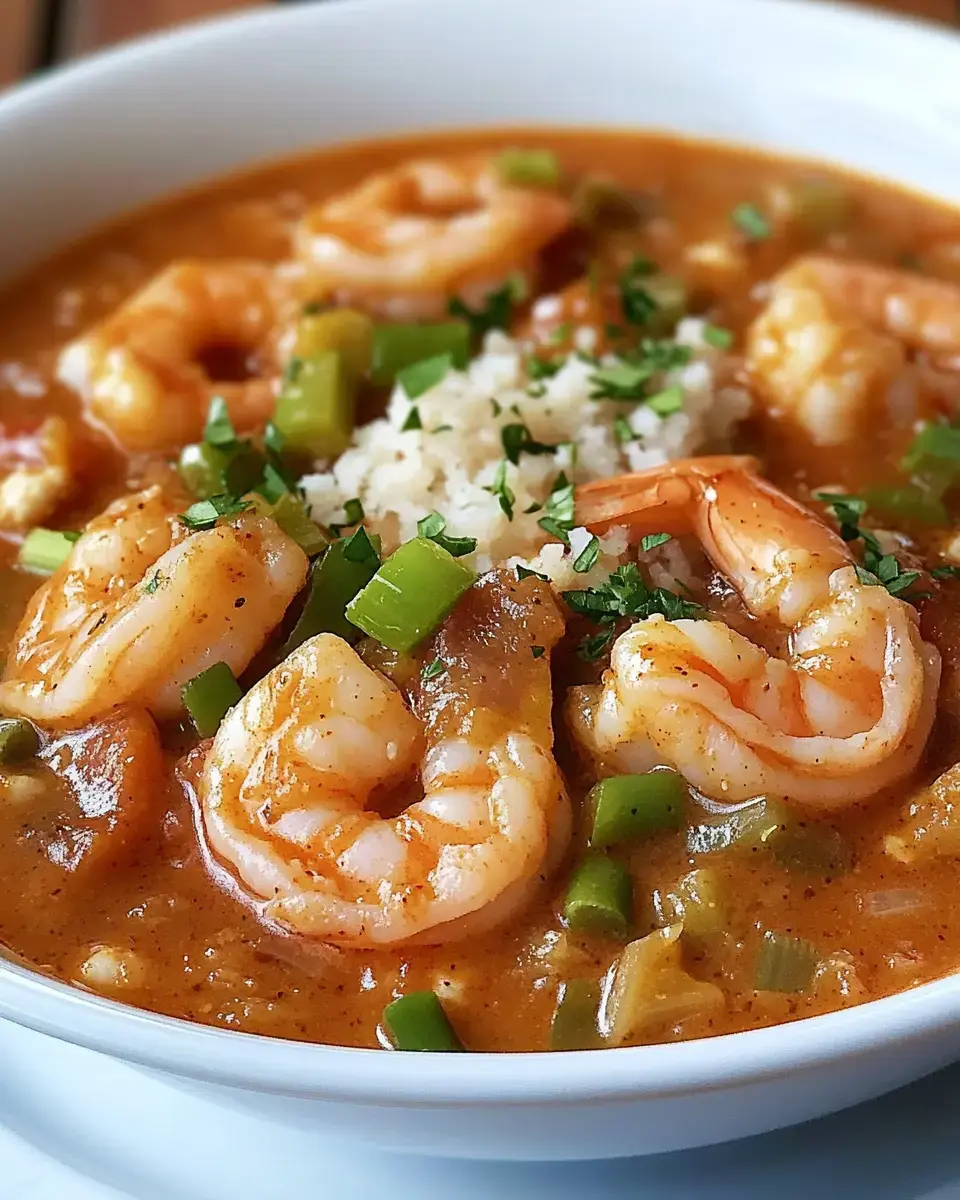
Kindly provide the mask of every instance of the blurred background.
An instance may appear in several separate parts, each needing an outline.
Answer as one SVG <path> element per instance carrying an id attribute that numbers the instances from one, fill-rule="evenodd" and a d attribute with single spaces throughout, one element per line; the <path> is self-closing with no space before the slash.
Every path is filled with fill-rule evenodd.
<path id="1" fill-rule="evenodd" d="M 170 27 L 205 17 L 265 5 L 259 0 L 0 0 L 0 88 L 26 75 L 147 31 Z M 960 26 L 960 3 L 956 0 L 853 0 L 860 5 L 898 12 L 922 19 Z M 275 0 L 279 2 L 323 2 L 319 0 Z"/>

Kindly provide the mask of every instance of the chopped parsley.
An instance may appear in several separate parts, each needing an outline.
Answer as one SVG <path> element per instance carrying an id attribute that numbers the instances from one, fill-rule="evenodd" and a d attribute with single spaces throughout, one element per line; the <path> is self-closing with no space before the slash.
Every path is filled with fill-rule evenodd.
<path id="1" fill-rule="evenodd" d="M 590 399 L 606 399 L 635 402 L 647 399 L 647 384 L 657 375 L 684 366 L 690 362 L 693 352 L 691 347 L 671 341 L 644 338 L 637 349 L 628 355 L 623 355 L 617 363 L 597 369 L 589 381 L 593 386 Z"/>
<path id="2" fill-rule="evenodd" d="M 359 526 L 354 533 L 339 543 L 344 558 L 351 562 L 360 563 L 375 560 L 379 562 L 379 553 L 363 526 Z"/>
<path id="3" fill-rule="evenodd" d="M 353 498 L 344 502 L 343 506 L 345 517 L 344 524 L 347 526 L 360 524 L 364 519 L 365 514 L 361 501 L 357 498 Z"/>
<path id="4" fill-rule="evenodd" d="M 273 463 L 267 462 L 264 466 L 261 480 L 256 490 L 273 504 L 282 496 L 292 491 L 291 482 Z"/>
<path id="5" fill-rule="evenodd" d="M 572 610 L 601 626 L 598 633 L 582 640 L 579 649 L 580 656 L 592 662 L 601 657 L 615 637 L 617 620 L 627 618 L 636 621 L 660 613 L 670 620 L 701 618 L 705 613 L 700 605 L 664 588 L 650 588 L 642 577 L 636 564 L 629 563 L 617 568 L 606 583 L 594 588 L 563 592 L 563 598 Z"/>
<path id="6" fill-rule="evenodd" d="M 624 444 L 636 439 L 638 435 L 633 430 L 625 418 L 621 416 L 617 416 L 613 423 L 613 428 L 615 436 L 620 443 Z"/>
<path id="7" fill-rule="evenodd" d="M 498 500 L 501 509 L 511 522 L 514 516 L 515 494 L 506 482 L 507 460 L 503 459 L 499 464 L 492 484 L 484 489 L 494 495 Z"/>
<path id="8" fill-rule="evenodd" d="M 435 510 L 419 521 L 417 526 L 419 535 L 434 542 L 449 553 L 452 557 L 457 558 L 473 552 L 477 547 L 477 539 L 468 537 L 452 537 L 445 534 L 447 524 L 446 519 Z"/>
<path id="9" fill-rule="evenodd" d="M 644 535 L 641 540 L 641 547 L 644 552 L 648 552 L 672 540 L 672 535 L 665 532 Z"/>
<path id="10" fill-rule="evenodd" d="M 538 520 L 539 527 L 559 540 L 565 545 L 569 546 L 569 532 L 574 526 L 574 486 L 562 471 L 555 480 L 546 504 L 546 515 Z"/>
<path id="11" fill-rule="evenodd" d="M 216 396 L 210 402 L 203 435 L 203 441 L 212 446 L 223 449 L 233 447 L 237 442 L 237 436 L 226 403 L 222 397 Z"/>
<path id="12" fill-rule="evenodd" d="M 813 493 L 813 497 L 831 509 L 839 525 L 840 536 L 846 542 L 862 541 L 862 565 L 856 564 L 855 569 L 858 580 L 865 585 L 882 586 L 892 595 L 898 597 L 911 588 L 921 576 L 919 571 L 905 570 L 894 555 L 884 553 L 879 541 L 873 533 L 860 525 L 860 519 L 867 513 L 868 504 L 862 497 L 820 491 Z M 916 593 L 910 600 L 917 600 L 924 597 Z"/>
<path id="13" fill-rule="evenodd" d="M 731 330 L 709 324 L 704 327 L 702 334 L 703 340 L 709 345 L 715 348 L 725 350 L 729 349 L 732 345 L 734 340 L 734 336 Z"/>
<path id="14" fill-rule="evenodd" d="M 515 569 L 518 582 L 533 577 L 545 583 L 549 582 L 548 576 L 518 564 Z"/>
<path id="15" fill-rule="evenodd" d="M 673 385 L 647 398 L 647 406 L 660 416 L 664 417 L 679 411 L 683 409 L 684 393 L 683 388 L 678 385 Z"/>
<path id="16" fill-rule="evenodd" d="M 949 565 L 944 565 L 932 569 L 930 573 L 933 578 L 939 580 L 956 579 L 960 579 L 960 567 Z"/>
<path id="17" fill-rule="evenodd" d="M 535 356 L 531 356 L 526 360 L 525 367 L 529 380 L 538 381 L 552 377 L 560 371 L 564 364 L 564 359 L 542 359 Z"/>
<path id="18" fill-rule="evenodd" d="M 328 306 L 324 301 L 314 300 L 303 304 L 301 311 L 302 315 L 306 316 L 319 314 L 326 310 Z"/>
<path id="19" fill-rule="evenodd" d="M 418 406 L 412 404 L 404 421 L 400 428 L 401 432 L 421 430 L 423 428 Z"/>
<path id="20" fill-rule="evenodd" d="M 149 594 L 155 593 L 162 582 L 162 577 L 161 573 L 158 569 L 144 586 L 144 591 Z"/>
<path id="21" fill-rule="evenodd" d="M 523 423 L 513 423 L 501 427 L 501 439 L 505 455 L 510 462 L 515 465 L 519 462 L 520 454 L 525 453 L 536 456 L 553 453 L 557 450 L 556 445 L 546 444 L 533 439 L 527 426 Z"/>
<path id="22" fill-rule="evenodd" d="M 556 327 L 549 335 L 549 341 L 554 344 L 558 344 L 567 340 L 572 336 L 573 330 L 573 323 L 570 321 L 565 321 Z"/>
<path id="23" fill-rule="evenodd" d="M 459 298 L 453 298 L 448 305 L 448 311 L 451 316 L 462 319 L 468 324 L 472 337 L 479 339 L 492 329 L 508 329 L 511 321 L 514 305 L 526 299 L 527 293 L 527 285 L 523 277 L 518 274 L 511 277 L 499 288 L 489 293 L 479 309 L 472 310 Z"/>
<path id="24" fill-rule="evenodd" d="M 446 672 L 446 666 L 438 656 L 430 663 L 425 665 L 421 673 L 421 679 L 426 682 L 438 677 Z"/>
<path id="25" fill-rule="evenodd" d="M 278 456 L 283 454 L 286 443 L 286 437 L 273 421 L 267 423 L 264 433 L 264 446 L 267 451 Z"/>
<path id="26" fill-rule="evenodd" d="M 642 326 L 647 325 L 660 306 L 644 285 L 644 281 L 657 273 L 657 267 L 650 259 L 637 255 L 621 274 L 618 283 L 622 311 L 625 319 L 631 325 Z"/>
<path id="27" fill-rule="evenodd" d="M 454 366 L 453 355 L 448 352 L 413 363 L 397 372 L 396 379 L 410 400 L 415 400 L 440 383 Z"/>
<path id="28" fill-rule="evenodd" d="M 540 645 L 532 645 L 531 648 L 532 657 L 537 660 L 545 655 L 545 647 Z"/>
<path id="29" fill-rule="evenodd" d="M 572 562 L 573 570 L 578 573 L 585 573 L 591 570 L 598 560 L 600 552 L 600 542 L 597 536 L 593 535 L 583 549 Z"/>
<path id="30" fill-rule="evenodd" d="M 764 214 L 754 203 L 744 202 L 735 207 L 730 214 L 730 218 L 733 224 L 749 241 L 756 242 L 766 240 L 771 236 L 772 228 L 768 219 Z"/>
<path id="31" fill-rule="evenodd" d="M 239 514 L 251 507 L 250 502 L 225 494 L 220 494 L 194 503 L 183 513 L 178 515 L 178 520 L 187 527 L 193 530 L 202 530 L 212 528 L 221 517 Z"/>

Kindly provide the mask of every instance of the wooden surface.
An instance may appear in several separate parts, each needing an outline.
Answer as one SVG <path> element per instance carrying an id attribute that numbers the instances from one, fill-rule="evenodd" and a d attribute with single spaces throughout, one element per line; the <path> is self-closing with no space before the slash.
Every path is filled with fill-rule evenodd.
<path id="1" fill-rule="evenodd" d="M 63 60 L 141 33 L 204 17 L 256 6 L 259 0 L 0 0 L 0 87 L 12 83 L 48 58 Z M 864 5 L 906 13 L 926 19 L 960 25 L 960 0 L 854 0 Z M 44 42 L 44 15 L 57 8 L 64 12 L 56 45 Z"/>

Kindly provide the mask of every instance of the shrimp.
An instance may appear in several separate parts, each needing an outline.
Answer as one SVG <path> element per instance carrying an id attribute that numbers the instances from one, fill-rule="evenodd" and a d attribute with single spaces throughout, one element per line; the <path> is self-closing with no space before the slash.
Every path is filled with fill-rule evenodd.
<path id="1" fill-rule="evenodd" d="M 372 176 L 356 188 L 310 209 L 299 224 L 296 241 L 298 254 L 307 265 L 314 284 L 340 303 L 355 305 L 383 315 L 404 318 L 444 315 L 449 296 L 458 294 L 469 303 L 477 303 L 514 272 L 530 272 L 537 252 L 568 226 L 573 216 L 569 201 L 550 190 L 512 186 L 501 181 L 493 158 L 474 155 L 451 159 L 414 160 L 394 170 Z"/>
<path id="2" fill-rule="evenodd" d="M 271 266 L 242 260 L 204 261 L 185 260 L 171 264 L 108 317 L 62 350 L 58 362 L 58 377 L 81 396 L 91 417 L 108 429 L 125 449 L 141 452 L 168 452 L 200 437 L 211 398 L 222 395 L 237 427 L 247 431 L 264 423 L 274 410 L 277 388 L 277 345 L 288 318 L 293 319 L 292 295 Z"/>
<path id="3" fill-rule="evenodd" d="M 775 417 L 792 416 L 816 445 L 829 446 L 845 443 L 880 419 L 888 422 L 910 397 L 902 386 L 908 349 L 935 355 L 960 355 L 960 286 L 865 262 L 845 261 L 824 256 L 801 257 L 773 281 L 769 302 L 750 328 L 747 341 L 747 361 L 753 377 Z M 908 424 L 917 414 L 908 410 L 900 423 Z"/>
<path id="4" fill-rule="evenodd" d="M 6 472 L 0 480 L 0 530 L 11 531 L 25 530 L 49 517 L 69 495 L 75 485 L 68 427 L 62 417 L 49 417 L 34 434 L 0 438 L 0 473 Z"/>
<path id="5" fill-rule="evenodd" d="M 0 685 L 0 710 L 27 717 L 43 725 L 78 724 L 124 702 L 141 704 L 157 717 L 176 717 L 182 710 L 180 687 L 205 668 L 223 660 L 238 674 L 252 659 L 305 581 L 308 563 L 304 552 L 269 519 L 245 513 L 231 523 L 190 534 L 176 521 L 158 487 L 120 499 L 89 524 L 65 562 L 35 594 L 18 629 Z"/>
<path id="6" fill-rule="evenodd" d="M 533 579 L 518 583 L 507 573 L 491 572 L 464 597 L 427 652 L 444 662 L 444 674 L 418 685 L 413 713 L 394 684 L 368 666 L 346 642 L 328 633 L 311 638 L 259 682 L 226 717 L 207 757 L 198 787 L 198 804 L 209 849 L 266 919 L 304 937 L 355 947 L 455 940 L 497 925 L 525 904 L 566 848 L 570 821 L 567 797 L 552 755 L 550 652 L 564 626 L 550 592 Z M 422 791 L 409 795 L 419 763 Z"/>
<path id="7" fill-rule="evenodd" d="M 778 658 L 720 621 L 648 617 L 623 633 L 613 647 L 611 666 L 599 691 L 574 691 L 568 714 L 576 736 L 594 757 L 606 763 L 628 762 L 632 770 L 662 762 L 673 766 L 705 794 L 735 802 L 764 794 L 815 807 L 840 809 L 904 778 L 916 765 L 932 726 L 940 669 L 939 653 L 921 638 L 914 609 L 879 586 L 860 583 L 847 545 L 817 518 L 759 476 L 751 459 L 718 457 L 680 461 L 651 471 L 585 486 L 578 491 L 578 521 L 599 532 L 620 521 L 637 534 L 658 531 L 695 534 L 715 566 L 728 580 L 749 612 L 786 638 L 786 652 Z"/>

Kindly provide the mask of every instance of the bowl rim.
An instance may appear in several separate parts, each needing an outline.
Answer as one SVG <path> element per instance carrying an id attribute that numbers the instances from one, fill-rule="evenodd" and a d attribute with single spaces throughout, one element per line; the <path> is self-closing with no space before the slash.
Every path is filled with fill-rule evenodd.
<path id="1" fill-rule="evenodd" d="M 690 1041 L 591 1051 L 417 1055 L 295 1041 L 203 1025 L 133 1007 L 48 977 L 0 953 L 0 1017 L 68 1041 L 166 1072 L 247 1089 L 390 1106 L 565 1105 L 675 1096 L 779 1079 L 830 1065 L 851 1066 L 858 1056 L 876 1049 L 900 1047 L 939 1035 L 960 1023 L 960 975 L 948 976 L 895 995 L 781 1025 Z M 45 76 L 23 82 L 0 100 L 0 123 L 18 122 L 36 108 L 68 104 L 70 94 L 98 78 L 147 60 L 175 59 L 186 47 L 212 46 L 229 34 L 252 34 L 269 25 L 362 20 L 400 5 L 396 0 L 329 0 L 324 5 L 252 10 L 203 20 L 103 50 Z M 826 35 L 851 29 L 893 39 L 909 39 L 928 54 L 948 53 L 960 66 L 960 36 L 908 17 L 858 9 L 828 0 L 724 0 L 729 10 L 774 12 L 805 23 L 820 22 Z M 403 0 L 406 8 L 436 9 L 445 0 Z M 457 0 L 508 9 L 517 0 Z M 558 7 L 580 0 L 554 0 Z"/>

